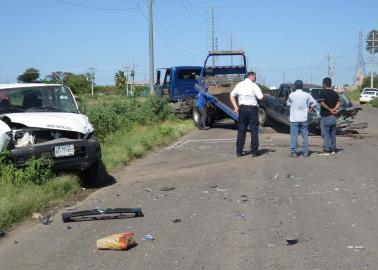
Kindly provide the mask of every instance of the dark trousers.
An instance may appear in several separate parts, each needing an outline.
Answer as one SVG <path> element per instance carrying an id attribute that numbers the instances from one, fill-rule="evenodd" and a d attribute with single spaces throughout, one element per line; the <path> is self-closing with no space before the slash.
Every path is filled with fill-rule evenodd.
<path id="1" fill-rule="evenodd" d="M 251 154 L 257 154 L 259 144 L 258 137 L 258 124 L 259 126 L 258 117 L 258 108 L 254 106 L 240 106 L 239 109 L 238 132 L 236 146 L 236 153 L 241 155 L 244 148 L 246 133 L 248 126 L 250 127 L 251 137 Z"/>
<path id="2" fill-rule="evenodd" d="M 204 129 L 206 126 L 206 121 L 207 115 L 206 108 L 204 107 L 196 107 L 198 108 L 199 116 L 199 129 Z"/>

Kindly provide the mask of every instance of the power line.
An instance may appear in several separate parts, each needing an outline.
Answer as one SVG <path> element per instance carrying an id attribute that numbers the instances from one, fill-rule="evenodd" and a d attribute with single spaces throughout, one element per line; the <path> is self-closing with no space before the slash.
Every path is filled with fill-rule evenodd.
<path id="1" fill-rule="evenodd" d="M 171 33 L 167 27 L 163 24 L 161 22 L 155 14 L 154 15 L 154 19 L 160 27 L 163 30 L 170 36 L 172 40 L 181 44 L 182 46 L 194 51 L 197 51 L 203 47 L 201 46 L 192 47 L 190 43 L 189 45 L 188 42 L 177 38 L 179 37 Z M 171 46 L 175 46 L 167 39 L 163 37 L 165 40 L 169 42 Z M 162 33 L 157 29 L 154 25 L 154 30 L 155 28 L 157 32 Z M 142 13 L 144 12 L 141 12 L 146 19 L 147 17 Z M 188 55 L 186 55 L 189 57 L 192 57 Z M 185 54 L 181 54 L 184 55 L 185 57 Z M 139 10 L 141 11 L 140 8 Z"/>
<path id="2" fill-rule="evenodd" d="M 154 30 L 159 33 L 161 38 L 163 38 L 168 45 L 170 45 L 173 50 L 174 51 L 179 54 L 185 57 L 191 58 L 196 57 L 203 55 L 204 54 L 191 55 L 183 53 L 175 48 L 175 44 L 174 46 L 169 39 L 164 36 L 160 30 L 154 27 Z M 147 17 L 139 7 L 138 9 L 139 11 L 142 15 L 146 21 L 148 21 Z M 173 40 L 177 40 L 175 37 Z M 170 34 L 169 32 L 166 33 Z"/>
<path id="3" fill-rule="evenodd" d="M 175 32 L 179 33 L 179 36 L 183 37 L 185 32 L 186 34 L 188 31 L 186 31 L 182 28 L 178 28 L 177 24 L 171 23 L 170 24 L 169 29 L 173 30 L 177 30 Z M 190 40 L 200 41 L 200 39 L 185 35 L 185 38 L 185 39 Z M 165 18 L 164 13 L 163 15 L 162 11 L 159 6 L 156 6 L 157 10 L 163 16 L 159 16 Z M 191 46 L 189 47 L 197 49 L 203 46 L 199 46 L 195 47 L 190 44 Z M 190 31 L 188 32 L 194 33 L 195 33 L 195 30 L 191 31 Z M 185 45 L 188 45 L 188 42 L 184 42 Z M 158 17 L 155 16 L 155 19 L 158 20 Z M 181 24 L 182 24 L 182 22 L 178 20 Z M 185 27 L 187 26 L 183 24 Z M 201 40 L 204 41 L 204 39 Z M 177 39 L 177 36 L 176 37 Z"/>
<path id="4" fill-rule="evenodd" d="M 176 13 L 172 11 L 171 10 L 171 6 L 164 3 L 166 2 L 162 1 L 163 7 L 167 10 L 171 17 L 175 18 L 175 21 L 179 22 L 180 24 L 195 33 L 197 31 L 202 28 L 195 27 L 195 28 L 190 27 L 182 21 L 180 16 L 176 16 Z M 181 32 L 183 32 L 183 29 L 181 29 Z"/>
<path id="5" fill-rule="evenodd" d="M 134 10 L 138 9 L 136 7 L 124 8 L 105 8 L 97 7 L 86 5 L 75 3 L 69 1 L 61 0 L 56 0 L 54 1 L 59 2 L 65 4 L 82 8 L 98 10 L 111 11 L 121 11 L 130 10 Z"/>

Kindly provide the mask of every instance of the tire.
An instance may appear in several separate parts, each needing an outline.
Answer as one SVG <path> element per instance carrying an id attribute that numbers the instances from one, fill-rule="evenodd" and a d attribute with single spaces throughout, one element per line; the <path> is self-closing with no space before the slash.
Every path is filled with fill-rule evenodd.
<path id="1" fill-rule="evenodd" d="M 82 176 L 83 174 L 83 180 L 85 185 L 91 187 L 100 187 L 104 185 L 105 185 L 108 180 L 106 175 L 107 175 L 105 167 L 102 161 L 103 160 L 99 160 L 94 163 L 87 169 L 83 171 Z"/>
<path id="2" fill-rule="evenodd" d="M 196 106 L 194 106 L 192 112 L 192 117 L 194 125 L 198 128 L 200 126 L 199 121 L 200 117 L 199 112 Z"/>
<path id="3" fill-rule="evenodd" d="M 260 107 L 258 110 L 258 115 L 259 125 L 262 126 L 266 126 L 268 123 L 268 117 L 266 112 L 265 109 Z"/>
<path id="4" fill-rule="evenodd" d="M 207 119 L 206 123 L 208 127 L 213 127 L 214 123 L 215 123 L 215 119 L 211 117 L 207 117 Z"/>

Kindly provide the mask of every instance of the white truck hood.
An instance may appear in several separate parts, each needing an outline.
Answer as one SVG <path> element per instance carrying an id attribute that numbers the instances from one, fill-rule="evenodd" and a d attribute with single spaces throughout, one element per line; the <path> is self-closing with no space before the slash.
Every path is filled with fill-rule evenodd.
<path id="1" fill-rule="evenodd" d="M 94 130 L 88 119 L 88 117 L 82 114 L 69 113 L 55 112 L 48 113 L 44 112 L 42 113 L 34 112 L 32 113 L 17 113 L 3 114 L 2 117 L 6 116 L 14 123 L 22 124 L 28 127 L 32 127 L 49 129 L 60 130 L 73 131 L 85 134 L 91 133 Z M 8 126 L 1 121 L 0 122 L 1 135 L 3 132 L 3 128 L 5 133 L 6 128 L 2 125 Z"/>

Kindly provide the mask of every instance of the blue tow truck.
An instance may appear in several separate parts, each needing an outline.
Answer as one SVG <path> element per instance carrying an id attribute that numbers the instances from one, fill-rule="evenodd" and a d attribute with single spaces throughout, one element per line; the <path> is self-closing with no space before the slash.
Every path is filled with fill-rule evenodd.
<path id="1" fill-rule="evenodd" d="M 229 118 L 237 122 L 238 120 L 238 116 L 232 109 L 232 105 L 229 97 L 230 93 L 238 82 L 244 80 L 247 72 L 246 59 L 244 51 L 210 51 L 206 58 L 199 77 L 195 86 L 196 94 L 204 90 L 204 85 L 208 85 L 208 92 L 203 92 L 208 98 L 207 109 L 207 125 L 210 126 L 216 121 L 217 121 Z M 199 118 L 199 113 L 195 106 L 193 106 L 192 117 L 195 125 L 198 126 Z"/>
<path id="2" fill-rule="evenodd" d="M 202 67 L 198 66 L 175 66 L 177 67 L 164 68 L 158 69 L 156 74 L 157 80 L 155 84 L 155 92 L 159 95 L 165 97 L 170 101 L 174 108 L 176 113 L 181 115 L 184 117 L 190 117 L 192 113 L 192 109 L 197 92 L 194 88 L 196 82 L 201 72 Z"/>

